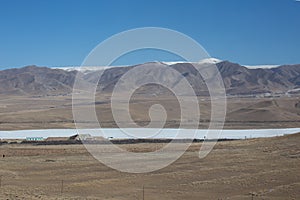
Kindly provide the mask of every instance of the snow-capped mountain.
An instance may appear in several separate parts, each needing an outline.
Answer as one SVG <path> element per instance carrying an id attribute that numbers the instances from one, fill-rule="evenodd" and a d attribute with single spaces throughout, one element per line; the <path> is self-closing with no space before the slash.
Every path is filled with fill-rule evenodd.
<path id="1" fill-rule="evenodd" d="M 99 83 L 98 91 L 111 92 L 118 81 L 123 75 L 136 66 L 130 66 L 120 67 L 115 66 L 97 67 L 75 67 L 77 66 L 58 68 L 52 68 L 32 66 L 21 68 L 4 70 L 0 71 L 0 92 L 3 94 L 16 94 L 20 95 L 25 94 L 71 94 L 74 81 L 76 77 L 77 73 L 83 73 L 82 77 L 87 84 L 92 84 Z M 294 93 L 299 91 L 300 85 L 300 65 L 266 66 L 244 66 L 227 61 L 222 61 L 215 58 L 209 58 L 196 62 L 197 66 L 201 66 L 201 64 L 215 64 L 219 70 L 224 82 L 225 88 L 228 95 L 247 95 L 273 93 Z M 167 64 L 182 74 L 190 83 L 193 87 L 197 95 L 207 95 L 205 84 L 202 78 L 197 72 L 191 63 L 187 62 L 149 62 L 151 63 L 139 64 L 149 67 L 148 77 L 152 75 L 165 80 L 180 82 L 180 80 L 174 80 L 172 74 L 165 74 L 163 70 L 157 70 L 151 73 L 151 65 Z M 105 70 L 99 82 L 95 70 Z M 135 74 L 135 77 L 144 77 L 144 74 Z M 152 87 L 153 91 L 157 90 L 157 87 Z M 148 94 L 146 88 L 143 93 Z"/>
<path id="2" fill-rule="evenodd" d="M 125 66 L 118 66 L 73 66 L 57 67 L 53 67 L 51 68 L 57 69 L 61 69 L 67 71 L 79 71 L 86 74 L 92 71 L 104 70 L 116 67 L 126 67 Z M 210 57 L 212 58 L 207 58 L 203 59 L 198 62 L 177 61 L 153 61 L 155 62 L 162 63 L 168 65 L 181 64 L 185 63 L 198 64 L 216 64 L 224 61 L 217 58 L 214 58 Z M 278 67 L 281 65 L 240 65 L 250 69 L 269 69 Z"/>

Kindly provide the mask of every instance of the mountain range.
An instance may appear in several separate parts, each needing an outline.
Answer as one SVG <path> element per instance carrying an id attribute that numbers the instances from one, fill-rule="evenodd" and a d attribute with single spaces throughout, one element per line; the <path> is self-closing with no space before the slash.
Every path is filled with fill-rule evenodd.
<path id="1" fill-rule="evenodd" d="M 227 95 L 255 95 L 278 94 L 297 93 L 300 89 L 300 64 L 296 65 L 285 65 L 261 68 L 257 67 L 252 68 L 243 66 L 239 64 L 226 61 L 220 61 L 214 59 L 197 63 L 181 62 L 151 62 L 133 66 L 119 67 L 91 68 L 53 68 L 33 66 L 28 66 L 21 68 L 8 69 L 0 71 L 0 93 L 10 95 L 64 95 L 72 93 L 73 84 L 77 74 L 79 73 L 82 80 L 87 84 L 98 84 L 98 92 L 112 92 L 115 85 L 122 76 L 131 69 L 138 66 L 146 66 L 150 70 L 136 72 L 135 77 L 145 77 L 139 73 L 148 74 L 148 77 L 155 77 L 156 80 L 167 80 L 175 82 L 179 82 L 181 78 L 186 78 L 192 86 L 197 95 L 207 95 L 207 89 L 202 77 L 194 67 L 201 67 L 205 65 L 215 64 L 222 76 Z M 151 84 L 141 89 L 140 92 L 145 94 L 161 92 L 166 92 L 160 86 Z M 151 70 L 158 65 L 165 65 L 178 71 L 182 76 L 175 76 L 171 73 L 164 73 L 161 69 Z M 105 70 L 99 82 L 95 70 Z"/>

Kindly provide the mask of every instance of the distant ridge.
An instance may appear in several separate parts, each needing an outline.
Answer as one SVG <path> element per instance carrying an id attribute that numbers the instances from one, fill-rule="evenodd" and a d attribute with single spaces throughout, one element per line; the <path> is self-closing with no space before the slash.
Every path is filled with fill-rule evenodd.
<path id="1" fill-rule="evenodd" d="M 255 67 L 243 66 L 236 63 L 211 58 L 193 64 L 186 62 L 152 62 L 139 65 L 148 65 L 150 70 L 152 65 L 164 64 L 175 69 L 182 74 L 190 83 L 194 89 L 197 95 L 207 95 L 207 89 L 203 80 L 193 66 L 200 67 L 203 65 L 215 64 L 218 68 L 223 79 L 227 94 L 230 95 L 263 95 L 276 93 L 277 94 L 292 94 L 300 92 L 300 65 L 263 66 L 263 68 Z M 99 82 L 98 92 L 112 92 L 114 86 L 122 75 L 135 66 L 118 67 L 106 66 L 101 68 L 97 67 L 87 67 L 79 68 L 75 67 L 53 68 L 32 66 L 22 67 L 24 68 L 0 70 L 0 94 L 23 95 L 60 95 L 71 94 L 75 78 L 77 73 L 81 73 L 82 80 L 88 84 L 94 84 L 98 81 L 94 72 L 98 70 L 106 70 Z M 141 94 L 154 93 L 161 89 L 157 86 L 150 86 L 141 90 Z M 155 71 L 157 77 L 161 74 L 169 77 L 161 77 L 164 78 L 173 79 L 174 77 L 164 74 L 160 71 Z M 136 74 L 136 77 L 143 77 L 142 74 Z"/>

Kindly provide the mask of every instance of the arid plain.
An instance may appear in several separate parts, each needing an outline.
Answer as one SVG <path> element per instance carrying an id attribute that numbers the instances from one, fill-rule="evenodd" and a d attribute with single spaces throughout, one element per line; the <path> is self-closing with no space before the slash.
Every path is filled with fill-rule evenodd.
<path id="1" fill-rule="evenodd" d="M 0 174 L 1 180 L 0 199 L 136 199 L 152 199 L 179 199 L 259 199 L 271 200 L 292 199 L 300 199 L 300 177 L 299 173 L 300 159 L 300 134 L 272 138 L 219 142 L 208 156 L 199 160 L 198 153 L 201 143 L 194 143 L 179 160 L 167 167 L 155 172 L 143 174 L 134 174 L 122 173 L 109 168 L 93 158 L 82 145 L 50 145 L 46 146 L 16 145 L 9 144 L 0 146 L 0 154 L 6 156 L 0 159 Z M 121 146 L 135 152 L 151 151 L 157 148 L 157 144 L 127 144 Z"/>
<path id="2" fill-rule="evenodd" d="M 300 199 L 300 147 L 300 134 L 287 136 L 262 139 L 253 139 L 218 142 L 212 152 L 204 159 L 199 159 L 198 154 L 201 143 L 193 143 L 181 158 L 169 166 L 158 171 L 145 174 L 134 174 L 122 173 L 109 168 L 93 158 L 82 145 L 56 145 L 4 144 L 0 146 L 0 178 L 0 199 L 144 199 L 168 199 Z M 5 96 L 0 101 L 0 121 L 2 130 L 58 128 L 75 128 L 72 117 L 72 96 L 23 97 Z M 227 98 L 227 115 L 225 125 L 225 129 L 277 128 L 300 127 L 300 106 L 298 97 L 276 97 L 272 98 Z M 146 125 L 149 121 L 148 110 L 151 105 L 158 103 L 163 104 L 168 114 L 165 127 L 178 127 L 180 114 L 176 109 L 177 100 L 168 96 L 152 97 L 145 98 L 137 95 L 131 100 L 130 111 L 135 122 L 141 125 Z M 109 96 L 97 97 L 96 106 L 98 117 L 104 127 L 115 127 L 110 109 Z M 209 100 L 204 97 L 199 98 L 201 115 L 200 128 L 206 128 L 210 119 Z M 120 146 L 134 152 L 152 151 L 165 144 L 143 144 L 126 144 Z"/>
<path id="3" fill-rule="evenodd" d="M 72 96 L 42 96 L 37 97 L 31 96 L 9 96 L 5 95 L 0 97 L 0 118 L 1 130 L 37 129 L 54 128 L 75 128 L 72 112 Z M 229 129 L 277 128 L 287 128 L 300 127 L 300 101 L 299 97 L 286 97 L 263 98 L 251 98 L 247 97 L 239 98 L 227 98 L 227 113 L 224 128 Z M 134 95 L 130 102 L 130 113 L 134 121 L 139 125 L 144 126 L 148 124 L 150 119 L 148 112 L 151 105 L 160 104 L 166 109 L 167 117 L 165 127 L 171 128 L 175 128 L 179 127 L 180 121 L 180 113 L 179 104 L 176 98 L 171 96 L 160 96 L 152 97 L 140 95 Z M 113 119 L 109 94 L 96 97 L 95 107 L 97 112 L 98 119 L 103 127 L 117 127 Z M 210 118 L 210 102 L 208 97 L 199 97 L 200 119 L 199 128 L 207 128 Z M 75 108 L 82 108 L 92 105 L 84 103 Z M 86 102 L 83 98 L 82 102 Z"/>

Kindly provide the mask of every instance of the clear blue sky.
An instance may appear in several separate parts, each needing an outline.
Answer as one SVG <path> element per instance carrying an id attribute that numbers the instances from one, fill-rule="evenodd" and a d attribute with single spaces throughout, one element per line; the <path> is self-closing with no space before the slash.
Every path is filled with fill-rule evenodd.
<path id="1" fill-rule="evenodd" d="M 80 65 L 87 54 L 100 42 L 112 35 L 128 29 L 149 26 L 165 27 L 179 31 L 188 35 L 200 43 L 209 53 L 213 57 L 249 65 L 262 64 L 289 64 L 300 63 L 300 2 L 292 0 L 209 0 L 205 1 L 197 0 L 178 1 L 172 0 L 153 0 L 149 1 L 135 0 L 99 0 L 95 1 L 65 0 L 0 0 L 0 68 L 20 67 L 33 64 L 43 66 L 53 66 Z M 132 56 L 127 59 L 123 59 L 124 64 L 142 62 L 148 59 L 141 56 L 134 57 Z M 166 60 L 171 59 L 171 55 L 156 55 L 158 59 Z"/>

